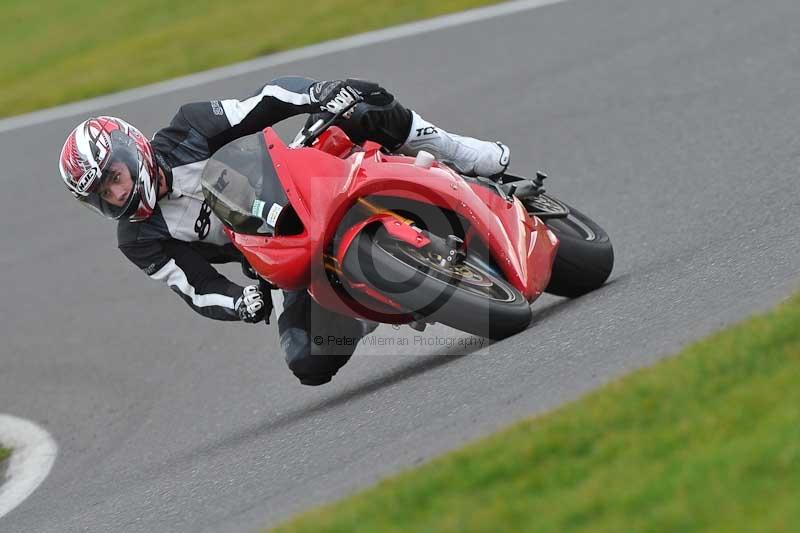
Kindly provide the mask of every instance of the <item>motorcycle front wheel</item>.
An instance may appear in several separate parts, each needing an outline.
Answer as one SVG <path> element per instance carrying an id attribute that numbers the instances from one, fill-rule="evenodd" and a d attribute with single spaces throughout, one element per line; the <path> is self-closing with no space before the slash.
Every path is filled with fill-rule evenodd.
<path id="1" fill-rule="evenodd" d="M 364 230 L 345 256 L 343 270 L 350 282 L 365 283 L 403 307 L 406 311 L 429 322 L 438 322 L 468 333 L 497 340 L 508 337 L 526 328 L 531 321 L 531 310 L 528 302 L 516 288 L 496 274 L 494 269 L 477 258 L 468 257 L 458 265 L 442 264 L 442 258 L 431 252 L 391 238 L 382 227 Z"/>

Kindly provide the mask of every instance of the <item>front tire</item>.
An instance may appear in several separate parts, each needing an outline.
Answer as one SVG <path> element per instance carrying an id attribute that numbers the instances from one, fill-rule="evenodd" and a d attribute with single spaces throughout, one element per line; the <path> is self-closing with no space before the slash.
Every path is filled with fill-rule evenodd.
<path id="1" fill-rule="evenodd" d="M 443 267 L 425 250 L 391 238 L 381 226 L 376 230 L 365 229 L 346 253 L 343 266 L 344 272 L 351 281 L 365 283 L 404 307 L 414 315 L 423 317 L 429 321 L 439 322 L 462 331 L 496 340 L 508 337 L 526 328 L 532 318 L 529 304 L 522 294 L 508 282 L 495 274 L 489 266 L 468 257 L 460 265 Z"/>

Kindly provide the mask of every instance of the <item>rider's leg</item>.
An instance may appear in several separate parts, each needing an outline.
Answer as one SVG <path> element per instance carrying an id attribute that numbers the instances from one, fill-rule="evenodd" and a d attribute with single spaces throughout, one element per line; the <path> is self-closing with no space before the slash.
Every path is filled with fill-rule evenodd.
<path id="1" fill-rule="evenodd" d="M 454 167 L 463 174 L 473 176 L 483 176 L 488 177 L 502 174 L 508 166 L 510 155 L 510 149 L 505 145 L 498 142 L 490 142 L 450 133 L 439 127 L 427 121 L 415 112 L 411 111 L 413 117 L 408 137 L 402 146 L 397 150 L 401 153 L 415 155 L 421 150 L 429 151 L 438 159 Z"/>
<path id="2" fill-rule="evenodd" d="M 284 291 L 284 310 L 278 318 L 278 329 L 282 348 L 289 367 L 302 384 L 314 386 L 327 383 L 349 359 L 355 350 L 361 337 L 369 332 L 364 323 L 355 319 L 326 310 L 313 301 L 306 290 L 300 291 Z"/>
<path id="3" fill-rule="evenodd" d="M 424 119 L 417 113 L 404 107 L 386 90 L 371 82 L 349 80 L 353 85 L 364 93 L 370 93 L 368 100 L 357 105 L 349 119 L 342 122 L 341 126 L 355 142 L 359 143 L 366 139 L 372 140 L 381 144 L 390 150 L 409 155 L 415 155 L 421 150 L 425 150 L 433 154 L 438 160 L 448 163 L 466 175 L 494 176 L 503 173 L 508 166 L 510 151 L 505 145 L 450 133 Z M 356 83 L 361 83 L 364 87 L 359 87 Z"/>

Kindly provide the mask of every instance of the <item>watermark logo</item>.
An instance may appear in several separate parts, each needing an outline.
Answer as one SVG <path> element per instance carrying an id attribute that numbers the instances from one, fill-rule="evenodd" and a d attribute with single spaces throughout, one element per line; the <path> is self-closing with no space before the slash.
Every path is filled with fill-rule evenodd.
<path id="1" fill-rule="evenodd" d="M 312 341 L 316 346 L 329 348 L 338 347 L 360 347 L 360 353 L 387 354 L 386 348 L 418 349 L 422 352 L 427 352 L 438 349 L 447 349 L 455 351 L 472 351 L 484 348 L 489 342 L 486 338 L 470 336 L 444 335 L 439 334 L 425 335 L 420 334 L 408 335 L 393 335 L 373 334 L 363 337 L 357 337 L 331 334 L 323 335 L 313 335 Z M 373 351 L 380 348 L 380 352 Z"/>

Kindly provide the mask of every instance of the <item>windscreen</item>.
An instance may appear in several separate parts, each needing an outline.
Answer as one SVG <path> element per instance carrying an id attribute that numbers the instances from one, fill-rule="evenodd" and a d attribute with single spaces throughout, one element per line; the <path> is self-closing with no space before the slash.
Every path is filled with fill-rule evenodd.
<path id="1" fill-rule="evenodd" d="M 208 205 L 223 223 L 235 232 L 252 235 L 274 235 L 274 230 L 281 212 L 289 203 L 277 174 L 272 160 L 266 147 L 263 134 L 259 132 L 233 141 L 216 152 L 207 162 L 202 175 L 202 188 Z"/>

